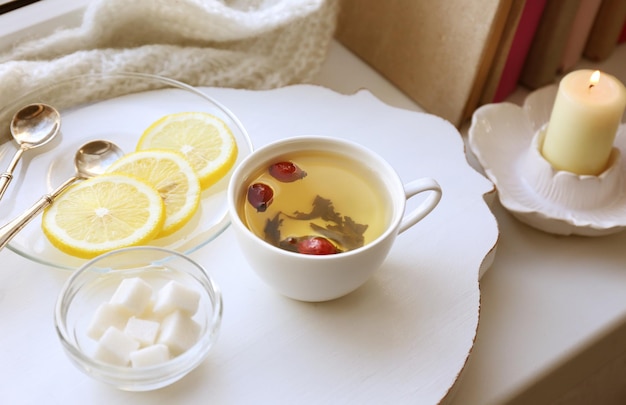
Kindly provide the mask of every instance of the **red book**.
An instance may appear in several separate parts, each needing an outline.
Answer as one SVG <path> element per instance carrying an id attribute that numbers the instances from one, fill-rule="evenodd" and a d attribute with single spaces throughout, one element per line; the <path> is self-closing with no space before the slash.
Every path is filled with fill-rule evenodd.
<path id="1" fill-rule="evenodd" d="M 534 0 L 532 1 L 526 1 L 509 53 L 496 91 L 494 95 L 493 102 L 501 102 L 515 90 L 527 55 L 531 45 L 547 0 Z"/>

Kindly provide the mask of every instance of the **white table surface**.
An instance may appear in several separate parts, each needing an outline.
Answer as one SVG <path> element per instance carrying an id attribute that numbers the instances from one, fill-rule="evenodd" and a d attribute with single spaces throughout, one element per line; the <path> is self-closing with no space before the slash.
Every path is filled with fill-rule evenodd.
<path id="1" fill-rule="evenodd" d="M 558 237 L 535 230 L 517 221 L 496 202 L 493 207 L 501 232 L 495 262 L 481 280 L 481 314 L 477 337 L 472 353 L 457 385 L 452 404 L 549 403 L 569 394 L 607 368 L 611 370 L 613 360 L 624 356 L 626 339 L 617 344 L 610 338 L 623 335 L 623 327 L 626 323 L 626 233 L 600 238 Z M 375 72 L 338 44 L 334 42 L 326 64 L 315 82 L 342 93 L 351 94 L 361 88 L 366 88 L 387 104 L 417 111 L 421 109 Z M 0 17 L 0 41 L 23 35 L 22 28 L 41 18 L 42 3 L 55 3 L 53 19 L 58 15 L 75 9 L 77 3 L 65 0 L 49 0 Z M 626 46 L 621 45 L 611 60 L 599 66 L 625 80 Z M 0 253 L 3 268 L 26 265 L 24 260 L 6 250 Z M 17 272 L 14 285 L 28 285 L 32 272 Z M 55 272 L 38 272 L 37 276 L 58 284 L 60 275 Z M 30 291 L 25 300 L 38 300 L 38 291 Z M 520 91 L 510 98 L 518 102 L 525 92 Z M 46 381 L 32 381 L 33 390 Z M 623 370 L 618 367 L 608 376 L 613 376 Z M 22 373 L 26 370 L 15 369 L 7 372 Z M 77 13 L 71 13 L 70 18 L 75 20 Z M 34 315 L 25 311 L 24 318 Z M 4 295 L 12 293 L 2 289 Z"/>

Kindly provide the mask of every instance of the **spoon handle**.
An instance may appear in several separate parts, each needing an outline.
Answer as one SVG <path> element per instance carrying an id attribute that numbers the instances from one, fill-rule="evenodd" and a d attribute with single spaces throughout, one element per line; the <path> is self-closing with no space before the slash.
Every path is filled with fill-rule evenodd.
<path id="1" fill-rule="evenodd" d="M 21 148 L 16 151 L 16 152 L 11 161 L 7 169 L 4 173 L 0 174 L 0 198 L 1 200 L 10 183 L 13 177 L 13 172 L 19 160 L 25 149 Z"/>
<path id="2" fill-rule="evenodd" d="M 55 200 L 53 199 L 63 192 L 66 188 L 80 178 L 78 177 L 72 177 L 65 182 L 52 192 L 43 196 L 26 211 L 0 228 L 0 249 L 4 248 L 13 238 L 20 231 L 33 219 Z"/>

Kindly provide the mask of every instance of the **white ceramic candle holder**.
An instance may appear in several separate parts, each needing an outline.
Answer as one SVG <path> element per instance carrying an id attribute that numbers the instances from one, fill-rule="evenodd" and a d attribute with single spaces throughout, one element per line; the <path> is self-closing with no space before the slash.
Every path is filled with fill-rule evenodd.
<path id="1" fill-rule="evenodd" d="M 481 107 L 474 113 L 469 131 L 469 145 L 488 177 L 496 187 L 501 204 L 519 220 L 542 231 L 562 235 L 600 236 L 618 232 L 626 229 L 626 164 L 621 156 L 626 148 L 626 124 L 620 124 L 607 169 L 598 176 L 582 175 L 555 170 L 540 152 L 545 126 L 548 120 L 557 90 L 557 86 L 549 86 L 534 92 L 527 97 L 522 107 L 509 103 L 489 104 Z"/>
<path id="2" fill-rule="evenodd" d="M 541 152 L 546 127 L 544 125 L 533 137 L 524 162 L 523 176 L 529 184 L 536 192 L 547 200 L 564 207 L 568 207 L 572 209 L 593 209 L 605 207 L 613 201 L 622 191 L 623 186 L 620 166 L 621 154 L 618 148 L 612 149 L 606 169 L 600 175 L 580 175 L 566 171 L 556 170 L 551 165 L 544 157 Z"/>

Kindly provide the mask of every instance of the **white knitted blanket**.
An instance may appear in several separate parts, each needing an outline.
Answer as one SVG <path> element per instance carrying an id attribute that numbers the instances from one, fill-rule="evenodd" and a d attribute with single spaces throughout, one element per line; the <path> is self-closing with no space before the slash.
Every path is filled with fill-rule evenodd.
<path id="1" fill-rule="evenodd" d="M 310 81 L 323 63 L 334 31 L 338 0 L 94 0 L 89 5 L 81 25 L 77 28 L 63 29 L 44 38 L 32 39 L 0 54 L 0 107 L 10 103 L 16 96 L 41 85 L 51 83 L 70 76 L 89 73 L 138 72 L 157 74 L 179 80 L 191 85 L 259 89 L 265 89 Z"/>

